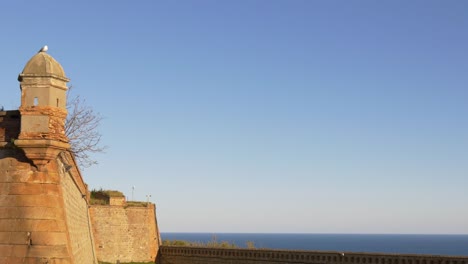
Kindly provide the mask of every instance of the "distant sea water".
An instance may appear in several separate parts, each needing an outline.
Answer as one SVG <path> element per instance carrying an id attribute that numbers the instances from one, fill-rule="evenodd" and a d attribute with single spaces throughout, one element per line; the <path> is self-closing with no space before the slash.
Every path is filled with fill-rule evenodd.
<path id="1" fill-rule="evenodd" d="M 209 242 L 215 235 L 218 242 L 225 241 L 236 244 L 240 247 L 246 247 L 247 241 L 253 241 L 256 248 L 296 250 L 331 251 L 348 252 L 390 253 L 415 254 L 448 255 L 457 256 L 468 256 L 468 235 L 392 235 L 386 234 L 382 235 L 378 234 L 266 234 L 244 233 L 161 233 L 162 240 L 182 240 L 198 242 Z"/>

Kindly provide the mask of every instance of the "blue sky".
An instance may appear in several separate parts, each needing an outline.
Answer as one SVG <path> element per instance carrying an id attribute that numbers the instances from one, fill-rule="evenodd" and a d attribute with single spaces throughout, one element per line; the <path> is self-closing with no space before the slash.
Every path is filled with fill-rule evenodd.
<path id="1" fill-rule="evenodd" d="M 246 1 L 90 1 L 70 2 L 53 0 L 48 2 L 10 1 L 0 8 L 2 61 L 0 65 L 0 104 L 9 110 L 19 107 L 20 91 L 16 78 L 28 60 L 44 45 L 49 45 L 49 53 L 61 63 L 75 90 L 104 117 L 101 128 L 103 143 L 109 147 L 105 155 L 95 155 L 100 164 L 82 171 L 90 188 L 118 189 L 131 198 L 133 185 L 135 199 L 144 200 L 148 194 L 157 205 L 159 226 L 162 232 L 280 232 L 335 233 L 401 233 L 468 234 L 468 1 Z"/>

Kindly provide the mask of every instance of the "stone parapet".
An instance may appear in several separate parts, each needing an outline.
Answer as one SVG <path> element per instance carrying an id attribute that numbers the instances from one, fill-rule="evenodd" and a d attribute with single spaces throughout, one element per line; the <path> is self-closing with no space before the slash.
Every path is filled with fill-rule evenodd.
<path id="1" fill-rule="evenodd" d="M 115 205 L 91 205 L 90 211 L 96 248 L 97 256 L 100 261 L 114 263 L 118 260 L 121 262 L 149 262 L 155 260 L 160 245 L 159 231 L 157 226 L 155 210 L 155 205 L 150 203 L 145 206 L 132 207 Z"/>
<path id="2" fill-rule="evenodd" d="M 468 257 L 429 255 L 393 254 L 363 253 L 343 252 L 299 251 L 276 250 L 260 249 L 233 249 L 211 248 L 180 247 L 176 246 L 161 246 L 158 261 L 162 264 L 168 263 L 175 264 L 220 264 L 232 263 L 241 264 L 267 264 L 271 263 L 284 264 L 300 263 L 329 264 L 468 264 Z"/>
<path id="3" fill-rule="evenodd" d="M 124 206 L 126 203 L 125 197 L 109 197 L 109 205 L 114 206 Z"/>

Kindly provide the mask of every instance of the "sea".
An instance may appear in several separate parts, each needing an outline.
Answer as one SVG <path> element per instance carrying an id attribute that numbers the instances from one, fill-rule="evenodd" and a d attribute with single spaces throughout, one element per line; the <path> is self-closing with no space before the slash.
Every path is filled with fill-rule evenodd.
<path id="1" fill-rule="evenodd" d="M 234 244 L 240 247 L 247 247 L 247 242 L 250 241 L 254 243 L 255 248 L 281 249 L 290 250 L 334 251 L 345 252 L 391 253 L 412 254 L 448 255 L 455 256 L 468 256 L 468 235 L 424 235 L 394 234 L 283 234 L 261 233 L 175 233 L 165 232 L 161 234 L 162 240 L 181 240 L 197 242 L 208 242 L 214 239 L 219 242 L 226 241 Z"/>

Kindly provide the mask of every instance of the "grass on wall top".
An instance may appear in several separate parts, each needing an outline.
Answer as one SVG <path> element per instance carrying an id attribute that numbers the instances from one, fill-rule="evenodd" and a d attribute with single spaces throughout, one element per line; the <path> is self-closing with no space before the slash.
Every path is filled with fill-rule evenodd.
<path id="1" fill-rule="evenodd" d="M 110 200 L 110 197 L 125 197 L 123 193 L 119 191 L 113 190 L 102 190 L 104 189 L 96 190 L 94 189 L 90 191 L 91 196 L 90 203 L 94 205 L 108 205 Z"/>

